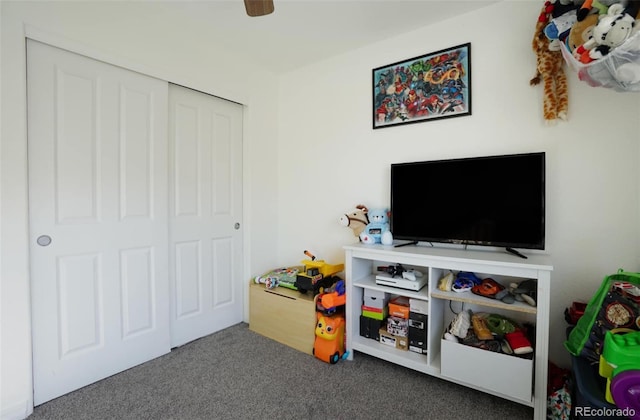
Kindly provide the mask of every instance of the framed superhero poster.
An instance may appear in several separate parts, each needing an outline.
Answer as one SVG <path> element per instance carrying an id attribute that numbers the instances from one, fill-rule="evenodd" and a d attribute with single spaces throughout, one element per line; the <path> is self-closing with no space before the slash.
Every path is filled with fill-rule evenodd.
<path id="1" fill-rule="evenodd" d="M 373 129 L 461 116 L 471 115 L 471 43 L 457 46 L 376 68 L 372 70 L 373 112 Z"/>

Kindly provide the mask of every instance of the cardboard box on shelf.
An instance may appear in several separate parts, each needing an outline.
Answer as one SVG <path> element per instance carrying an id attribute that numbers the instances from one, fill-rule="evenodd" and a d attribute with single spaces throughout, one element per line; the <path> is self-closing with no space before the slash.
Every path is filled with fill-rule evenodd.
<path id="1" fill-rule="evenodd" d="M 379 320 L 361 315 L 360 318 L 360 336 L 380 341 L 379 340 L 379 331 L 382 326 L 384 321 Z"/>
<path id="2" fill-rule="evenodd" d="M 427 315 L 413 312 L 410 312 L 410 317 L 408 321 L 409 326 L 408 330 L 409 344 L 409 350 L 419 353 L 427 353 Z"/>
<path id="3" fill-rule="evenodd" d="M 389 309 L 389 315 L 407 319 L 409 318 L 409 298 L 402 296 L 397 297 L 390 300 L 388 305 Z"/>
<path id="4" fill-rule="evenodd" d="M 408 341 L 407 337 L 403 337 L 395 336 L 387 332 L 386 327 L 384 327 L 379 329 L 380 343 L 401 350 L 408 350 Z"/>
<path id="5" fill-rule="evenodd" d="M 386 293 L 381 291 L 369 289 L 364 289 L 363 304 L 367 306 L 380 309 L 386 307 L 390 296 Z"/>
<path id="6" fill-rule="evenodd" d="M 410 298 L 409 301 L 409 306 L 410 312 L 420 313 L 421 314 L 428 315 L 429 302 L 425 300 L 420 299 Z"/>
<path id="7" fill-rule="evenodd" d="M 385 320 L 387 318 L 388 314 L 388 309 L 385 305 L 385 307 L 381 309 L 369 307 L 364 305 L 362 305 L 362 315 L 366 317 L 375 319 L 381 321 Z"/>
<path id="8" fill-rule="evenodd" d="M 391 334 L 396 336 L 407 337 L 409 330 L 409 324 L 408 319 L 396 317 L 395 316 L 391 316 L 387 318 L 387 331 Z"/>

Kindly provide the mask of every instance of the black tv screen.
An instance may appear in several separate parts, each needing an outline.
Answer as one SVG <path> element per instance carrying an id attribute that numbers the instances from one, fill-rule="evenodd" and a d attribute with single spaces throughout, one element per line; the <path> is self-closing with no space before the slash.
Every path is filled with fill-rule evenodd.
<path id="1" fill-rule="evenodd" d="M 545 152 L 391 164 L 391 213 L 390 226 L 394 239 L 427 242 L 449 243 L 531 249 L 545 249 Z"/>

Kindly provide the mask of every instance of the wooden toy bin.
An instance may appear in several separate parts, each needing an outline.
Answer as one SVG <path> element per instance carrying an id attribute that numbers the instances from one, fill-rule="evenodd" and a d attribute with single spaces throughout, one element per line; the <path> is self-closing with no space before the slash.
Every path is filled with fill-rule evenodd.
<path id="1" fill-rule="evenodd" d="M 250 288 L 250 316 L 249 329 L 257 333 L 303 352 L 311 355 L 314 343 L 316 318 L 315 303 L 312 293 L 302 294 L 295 290 L 279 287 L 272 289 L 268 289 L 262 284 L 251 283 Z"/>

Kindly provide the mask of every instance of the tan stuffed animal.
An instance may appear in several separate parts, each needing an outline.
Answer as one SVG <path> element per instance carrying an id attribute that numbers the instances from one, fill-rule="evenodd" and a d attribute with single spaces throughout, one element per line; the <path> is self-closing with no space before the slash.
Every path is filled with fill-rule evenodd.
<path id="1" fill-rule="evenodd" d="M 542 79 L 543 85 L 543 116 L 545 121 L 549 124 L 555 124 L 558 118 L 565 120 L 567 119 L 568 104 L 568 96 L 567 79 L 564 70 L 564 60 L 560 51 L 550 51 L 549 46 L 550 42 L 543 31 L 549 21 L 548 8 L 544 6 L 536 24 L 532 45 L 533 50 L 537 58 L 537 68 L 536 75 L 530 81 L 530 86 L 538 85 Z"/>
<path id="2" fill-rule="evenodd" d="M 339 222 L 342 226 L 346 226 L 351 228 L 355 236 L 359 237 L 369 223 L 368 212 L 368 208 L 362 204 L 356 206 L 356 208 L 344 214 L 340 217 Z"/>
<path id="3" fill-rule="evenodd" d="M 598 15 L 593 14 L 587 16 L 584 20 L 574 23 L 570 30 L 567 45 L 569 52 L 573 53 L 579 46 L 584 44 L 591 38 L 594 28 L 598 21 Z"/>

